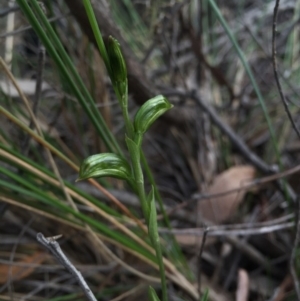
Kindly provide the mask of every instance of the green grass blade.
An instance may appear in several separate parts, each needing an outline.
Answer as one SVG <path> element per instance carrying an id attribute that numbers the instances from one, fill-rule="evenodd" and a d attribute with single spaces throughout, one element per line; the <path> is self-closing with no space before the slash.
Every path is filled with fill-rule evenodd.
<path id="1" fill-rule="evenodd" d="M 155 257 L 143 248 L 141 247 L 130 238 L 121 234 L 115 230 L 110 229 L 108 226 L 82 213 L 77 212 L 70 207 L 44 192 L 38 185 L 33 184 L 23 177 L 16 174 L 0 166 L 0 172 L 15 181 L 17 185 L 4 180 L 0 180 L 0 186 L 4 187 L 24 195 L 29 196 L 44 203 L 52 208 L 57 208 L 60 212 L 67 213 L 71 214 L 82 222 L 86 223 L 106 236 L 137 252 L 147 258 L 156 263 Z"/>
<path id="2" fill-rule="evenodd" d="M 18 4 L 30 23 L 45 46 L 47 51 L 53 59 L 64 78 L 85 111 L 92 123 L 110 151 L 114 151 L 121 153 L 120 148 L 115 139 L 107 127 L 102 116 L 96 107 L 94 102 L 90 94 L 83 83 L 71 60 L 50 24 L 38 4 L 35 0 L 30 1 L 33 7 L 38 14 L 40 19 L 43 24 L 40 23 L 25 0 L 17 0 Z"/>
<path id="3" fill-rule="evenodd" d="M 105 64 L 106 67 L 109 74 L 111 74 L 111 71 L 110 64 L 108 56 L 105 45 L 103 41 L 102 35 L 95 16 L 90 0 L 83 0 L 83 3 L 94 35 L 97 44 L 101 55 Z"/>
<path id="4" fill-rule="evenodd" d="M 56 175 L 46 168 L 33 161 L 26 157 L 22 155 L 18 152 L 7 147 L 0 142 L 0 148 L 8 153 L 14 157 L 14 161 L 7 157 L 0 154 L 0 158 L 4 161 L 22 170 L 27 173 L 31 174 L 32 176 L 39 177 L 39 175 L 33 171 L 37 170 L 40 172 L 53 179 L 56 179 Z M 110 207 L 105 204 L 106 203 L 101 202 L 87 193 L 84 192 L 67 181 L 63 181 L 65 186 L 72 190 L 106 212 L 113 216 L 120 217 L 121 219 L 121 214 L 114 210 Z M 17 164 L 18 161 L 22 161 L 30 166 L 30 169 L 27 169 L 23 164 Z M 47 181 L 48 184 L 55 188 L 58 188 L 51 182 Z M 44 177 L 42 181 L 46 181 Z"/>

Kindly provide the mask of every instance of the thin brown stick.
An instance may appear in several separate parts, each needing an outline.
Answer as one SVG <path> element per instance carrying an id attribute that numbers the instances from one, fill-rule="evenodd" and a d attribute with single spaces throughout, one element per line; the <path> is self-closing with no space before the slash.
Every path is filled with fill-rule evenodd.
<path id="1" fill-rule="evenodd" d="M 273 17 L 272 36 L 272 58 L 274 74 L 278 90 L 283 104 L 286 112 L 291 123 L 299 139 L 300 139 L 300 132 L 296 124 L 293 119 L 292 114 L 289 109 L 289 107 L 286 99 L 279 79 L 278 70 L 278 66 L 276 56 L 276 44 L 277 22 L 278 12 L 280 1 L 281 0 L 276 0 Z"/>

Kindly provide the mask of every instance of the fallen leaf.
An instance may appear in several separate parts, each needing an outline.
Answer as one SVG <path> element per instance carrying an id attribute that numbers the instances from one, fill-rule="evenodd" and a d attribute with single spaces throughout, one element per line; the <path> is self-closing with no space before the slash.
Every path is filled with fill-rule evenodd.
<path id="1" fill-rule="evenodd" d="M 248 190 L 242 190 L 233 192 L 220 197 L 214 197 L 210 199 L 198 200 L 198 214 L 204 218 L 204 219 L 216 224 L 219 224 L 229 219 L 235 212 L 238 207 L 242 201 L 247 191 Z M 254 179 L 255 175 L 255 168 L 251 166 L 245 165 L 243 166 L 236 166 L 229 169 L 220 174 L 215 178 L 213 182 L 208 188 L 205 194 L 219 194 L 226 191 L 238 188 L 244 185 L 248 182 Z"/>
<path id="2" fill-rule="evenodd" d="M 23 279 L 33 273 L 37 265 L 41 264 L 46 258 L 47 254 L 43 252 L 36 252 L 32 255 L 30 255 L 23 258 L 22 261 L 17 262 L 17 266 L 16 264 L 15 266 L 13 262 L 11 266 L 8 264 L 0 264 L 0 284 L 3 284 L 7 282 L 10 277 L 14 281 Z"/>

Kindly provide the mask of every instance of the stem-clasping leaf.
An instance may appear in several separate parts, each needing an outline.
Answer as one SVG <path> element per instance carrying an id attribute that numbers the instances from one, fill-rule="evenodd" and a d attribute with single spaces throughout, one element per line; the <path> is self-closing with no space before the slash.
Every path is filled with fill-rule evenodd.
<path id="1" fill-rule="evenodd" d="M 173 106 L 163 95 L 159 95 L 153 98 L 152 98 L 142 105 L 138 111 L 135 117 L 134 122 L 134 126 L 136 133 L 140 134 L 144 134 L 149 128 L 155 120 L 159 118 L 160 116 L 173 107 Z"/>
<path id="2" fill-rule="evenodd" d="M 136 157 L 138 162 L 140 161 L 140 150 L 137 144 L 131 139 L 126 135 L 125 136 L 125 142 L 126 142 L 130 155 L 131 153 L 133 157 Z"/>
<path id="3" fill-rule="evenodd" d="M 90 178 L 101 177 L 105 177 L 105 176 L 117 178 L 126 180 L 132 183 L 132 178 L 130 164 L 129 166 L 128 162 L 118 155 L 111 153 L 103 153 L 99 154 L 93 155 L 85 159 L 82 163 L 80 167 L 79 176 L 78 180 L 82 180 Z"/>

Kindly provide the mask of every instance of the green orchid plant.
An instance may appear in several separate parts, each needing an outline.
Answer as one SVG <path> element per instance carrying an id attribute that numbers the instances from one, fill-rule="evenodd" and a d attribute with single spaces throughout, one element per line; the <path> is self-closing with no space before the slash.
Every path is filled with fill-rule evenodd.
<path id="1" fill-rule="evenodd" d="M 156 256 L 160 271 L 162 292 L 162 300 L 167 301 L 167 291 L 166 280 L 161 247 L 157 224 L 157 216 L 155 202 L 154 187 L 147 194 L 145 190 L 144 178 L 141 160 L 141 153 L 143 136 L 154 122 L 163 114 L 167 111 L 172 108 L 172 104 L 164 96 L 159 95 L 149 100 L 141 106 L 135 116 L 133 121 L 129 119 L 128 108 L 128 85 L 126 64 L 118 41 L 114 37 L 109 37 L 107 49 L 104 45 L 100 31 L 94 20 L 95 16 L 88 0 L 84 3 L 99 49 L 109 74 L 113 87 L 122 110 L 126 130 L 125 141 L 129 152 L 130 158 L 128 161 L 118 154 L 112 153 L 104 153 L 93 155 L 85 159 L 81 164 L 78 181 L 90 178 L 108 177 L 115 177 L 127 181 L 130 186 L 134 189 L 140 199 L 142 211 L 147 225 L 150 242 L 156 253 Z M 152 287 L 149 287 L 149 297 L 151 301 L 156 301 L 160 300 Z"/>

